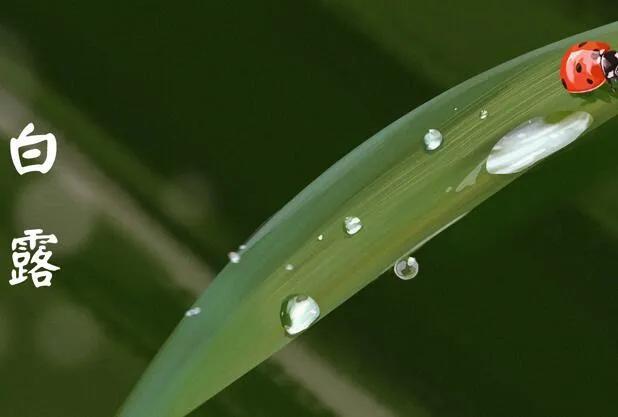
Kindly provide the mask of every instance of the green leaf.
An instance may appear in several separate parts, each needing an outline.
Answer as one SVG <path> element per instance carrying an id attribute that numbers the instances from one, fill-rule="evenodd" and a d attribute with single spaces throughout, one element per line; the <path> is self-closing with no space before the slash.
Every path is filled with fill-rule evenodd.
<path id="1" fill-rule="evenodd" d="M 615 97 L 606 86 L 589 95 L 570 95 L 563 88 L 558 77 L 558 65 L 566 46 L 591 38 L 618 45 L 618 24 L 614 23 L 534 51 L 471 79 L 428 102 L 381 131 L 353 151 L 318 178 L 280 211 L 250 239 L 239 263 L 227 265 L 195 305 L 201 308 L 201 314 L 184 318 L 162 348 L 119 413 L 119 417 L 177 417 L 184 416 L 292 340 L 284 333 L 279 314 L 283 302 L 292 294 L 307 294 L 318 302 L 323 317 L 389 268 L 399 257 L 408 254 L 513 180 L 520 174 L 492 175 L 486 171 L 484 162 L 497 141 L 510 131 L 529 120 L 542 117 L 549 123 L 565 119 L 576 112 L 587 112 L 594 118 L 590 130 L 604 123 L 618 112 Z M 429 128 L 439 129 L 445 138 L 442 146 L 433 152 L 425 151 L 423 137 Z M 356 235 L 348 236 L 344 231 L 344 219 L 348 216 L 360 217 L 363 227 Z M 292 130 L 289 134 L 291 147 L 295 135 Z M 482 110 L 489 112 L 486 118 L 479 117 Z M 375 309 L 387 300 L 376 300 Z M 287 150 L 281 149 L 281 157 L 286 158 Z M 286 264 L 293 264 L 293 270 L 286 270 Z"/>

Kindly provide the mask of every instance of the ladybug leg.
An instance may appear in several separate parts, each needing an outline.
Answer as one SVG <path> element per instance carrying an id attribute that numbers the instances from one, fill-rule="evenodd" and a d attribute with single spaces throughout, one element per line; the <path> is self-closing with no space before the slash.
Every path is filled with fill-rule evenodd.
<path id="1" fill-rule="evenodd" d="M 607 83 L 611 89 L 612 93 L 616 93 L 616 86 L 618 83 L 618 70 L 617 70 L 606 77 Z"/>
<path id="2" fill-rule="evenodd" d="M 617 82 L 618 84 L 618 79 L 617 77 L 613 77 L 611 78 L 607 78 L 607 83 L 610 88 L 611 92 L 615 94 L 617 92 L 616 87 Z"/>
<path id="3" fill-rule="evenodd" d="M 609 87 L 612 93 L 616 93 L 616 89 L 615 85 L 617 81 L 618 83 L 618 78 L 612 74 L 613 75 L 610 75 L 606 76 L 606 83 Z"/>

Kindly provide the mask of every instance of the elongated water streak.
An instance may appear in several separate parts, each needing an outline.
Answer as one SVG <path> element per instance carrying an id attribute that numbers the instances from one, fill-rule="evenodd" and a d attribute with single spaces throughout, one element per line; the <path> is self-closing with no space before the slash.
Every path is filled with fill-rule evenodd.
<path id="1" fill-rule="evenodd" d="M 512 174 L 522 171 L 573 142 L 586 131 L 593 121 L 593 117 L 587 112 L 579 111 L 569 115 L 556 123 L 550 123 L 541 117 L 534 118 L 512 130 L 496 143 L 491 152 L 486 164 L 487 171 L 491 174 Z"/>

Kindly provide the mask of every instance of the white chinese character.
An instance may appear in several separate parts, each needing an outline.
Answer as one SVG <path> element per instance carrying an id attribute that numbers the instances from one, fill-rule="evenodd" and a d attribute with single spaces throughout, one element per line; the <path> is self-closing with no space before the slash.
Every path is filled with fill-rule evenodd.
<path id="1" fill-rule="evenodd" d="M 34 130 L 34 125 L 30 122 L 23 130 L 17 139 L 12 138 L 10 142 L 10 150 L 13 163 L 17 171 L 21 175 L 30 172 L 39 172 L 43 174 L 47 173 L 52 167 L 56 158 L 57 148 L 56 137 L 50 133 L 43 135 L 37 135 L 29 136 Z M 29 160 L 41 157 L 41 149 L 36 149 L 35 145 L 43 144 L 46 141 L 46 153 L 44 162 L 41 164 L 35 163 L 24 166 L 23 160 Z M 24 148 L 28 148 L 21 153 L 20 150 Z"/>
<path id="2" fill-rule="evenodd" d="M 30 274 L 35 287 L 47 286 L 51 286 L 52 272 L 61 269 L 49 262 L 52 255 L 51 251 L 46 250 L 46 244 L 55 244 L 59 242 L 54 234 L 48 235 L 42 235 L 42 229 L 24 230 L 24 237 L 16 238 L 12 240 L 12 257 L 14 268 L 11 273 L 10 285 L 15 285 L 25 282 L 28 278 L 26 274 Z M 33 254 L 29 253 L 34 250 Z M 27 269 L 28 265 L 31 268 Z"/>

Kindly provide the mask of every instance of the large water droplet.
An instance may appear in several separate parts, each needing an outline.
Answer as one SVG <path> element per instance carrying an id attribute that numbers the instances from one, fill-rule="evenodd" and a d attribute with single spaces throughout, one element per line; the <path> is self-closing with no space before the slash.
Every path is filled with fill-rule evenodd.
<path id="1" fill-rule="evenodd" d="M 344 224 L 346 233 L 351 236 L 357 233 L 361 230 L 363 226 L 360 219 L 357 217 L 346 217 L 344 220 Z"/>
<path id="2" fill-rule="evenodd" d="M 229 252 L 228 255 L 230 262 L 235 263 L 239 263 L 241 258 L 240 254 L 236 252 Z"/>
<path id="3" fill-rule="evenodd" d="M 592 124 L 594 118 L 588 113 L 579 111 L 571 114 L 556 123 L 548 123 L 545 118 L 539 117 L 529 120 L 508 133 L 496 143 L 491 152 L 486 163 L 486 169 L 491 174 L 510 174 L 520 172 L 573 142 Z"/>
<path id="4" fill-rule="evenodd" d="M 425 134 L 424 138 L 424 142 L 426 150 L 432 151 L 440 147 L 443 141 L 443 137 L 440 131 L 436 129 L 429 129 L 427 133 Z"/>
<path id="5" fill-rule="evenodd" d="M 409 280 L 417 276 L 419 269 L 419 265 L 415 258 L 410 256 L 406 256 L 406 257 L 399 259 L 395 264 L 393 269 L 396 276 L 403 280 Z"/>
<path id="6" fill-rule="evenodd" d="M 186 311 L 185 314 L 186 317 L 192 317 L 197 315 L 201 313 L 201 308 L 199 307 L 195 307 Z"/>
<path id="7" fill-rule="evenodd" d="M 481 110 L 479 115 L 480 117 L 480 119 L 486 119 L 488 116 L 488 111 L 486 109 L 482 109 L 484 110 Z"/>
<path id="8" fill-rule="evenodd" d="M 304 295 L 295 295 L 290 297 L 283 302 L 280 315 L 281 315 L 281 323 L 288 335 L 295 335 L 300 333 L 309 328 L 320 316 L 320 309 L 316 301 L 311 297 Z"/>

